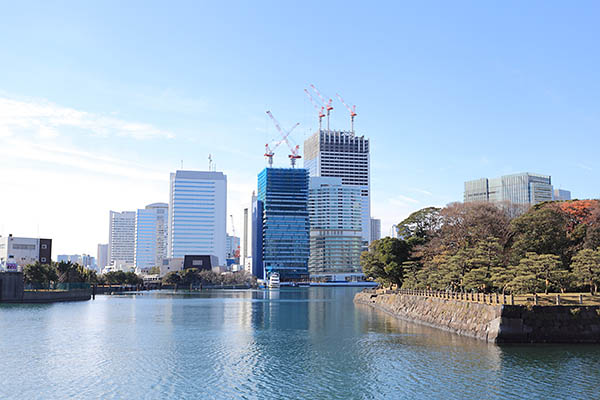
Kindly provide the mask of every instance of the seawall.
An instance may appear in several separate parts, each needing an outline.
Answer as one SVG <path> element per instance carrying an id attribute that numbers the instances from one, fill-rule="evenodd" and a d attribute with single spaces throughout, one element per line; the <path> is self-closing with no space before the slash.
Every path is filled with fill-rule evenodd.
<path id="1" fill-rule="evenodd" d="M 354 299 L 355 303 L 368 305 L 389 313 L 401 319 L 449 331 L 493 343 L 600 343 L 600 306 L 529 306 L 502 304 L 488 304 L 431 296 L 394 293 L 385 293 L 366 290 L 356 294 Z"/>

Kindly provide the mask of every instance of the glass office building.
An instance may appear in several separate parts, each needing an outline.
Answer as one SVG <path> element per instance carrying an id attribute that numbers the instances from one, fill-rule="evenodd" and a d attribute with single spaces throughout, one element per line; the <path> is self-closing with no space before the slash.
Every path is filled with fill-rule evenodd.
<path id="1" fill-rule="evenodd" d="M 483 178 L 465 182 L 464 187 L 464 202 L 479 202 L 508 203 L 528 205 L 533 205 L 541 202 L 553 200 L 553 187 L 551 181 L 551 177 L 547 175 L 527 173 L 522 173 L 502 176 L 499 178 Z"/>
<path id="2" fill-rule="evenodd" d="M 310 250 L 309 267 L 310 279 L 314 281 L 328 281 L 341 282 L 362 280 L 363 275 L 360 263 L 360 257 L 362 245 L 361 206 L 361 192 L 359 187 L 343 185 L 341 178 L 325 177 L 311 177 L 309 189 L 310 241 Z"/>
<path id="3" fill-rule="evenodd" d="M 221 172 L 180 170 L 170 174 L 170 196 L 168 220 L 168 257 L 173 258 L 179 258 L 189 255 L 215 255 L 218 259 L 219 265 L 225 265 L 226 261 L 225 253 L 226 243 L 226 206 L 227 184 L 226 176 Z"/>
<path id="4" fill-rule="evenodd" d="M 279 273 L 281 281 L 304 281 L 308 279 L 309 240 L 308 189 L 309 184 L 308 171 L 304 169 L 282 168 L 265 168 L 258 176 L 258 189 L 256 199 L 252 207 L 253 223 L 253 260 L 252 264 L 253 274 L 262 279 L 268 279 L 269 275 L 274 272 Z"/>
<path id="5" fill-rule="evenodd" d="M 154 203 L 147 206 L 143 209 L 138 209 L 136 213 L 135 252 L 135 267 L 141 269 L 148 269 L 156 266 L 161 267 L 163 259 L 167 257 L 167 242 L 168 238 L 167 234 L 168 226 L 168 203 Z"/>

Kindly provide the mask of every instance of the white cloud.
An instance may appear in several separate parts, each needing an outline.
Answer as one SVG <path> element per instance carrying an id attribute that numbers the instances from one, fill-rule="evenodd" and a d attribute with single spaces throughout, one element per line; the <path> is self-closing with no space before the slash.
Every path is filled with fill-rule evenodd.
<path id="1" fill-rule="evenodd" d="M 149 124 L 127 121 L 113 117 L 73 109 L 57 105 L 47 101 L 39 100 L 18 100 L 0 96 L 0 137 L 25 132 L 35 132 L 42 137 L 56 137 L 61 128 L 73 128 L 82 130 L 88 134 L 107 137 L 112 135 L 128 137 L 139 140 L 157 138 L 174 138 L 173 133 L 155 127 Z"/>

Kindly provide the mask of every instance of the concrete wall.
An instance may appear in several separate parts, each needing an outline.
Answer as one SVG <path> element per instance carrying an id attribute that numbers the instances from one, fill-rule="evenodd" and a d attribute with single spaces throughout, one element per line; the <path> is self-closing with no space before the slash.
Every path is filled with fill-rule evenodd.
<path id="1" fill-rule="evenodd" d="M 80 290 L 60 291 L 24 291 L 22 302 L 25 303 L 47 303 L 51 302 L 74 301 L 79 301 L 90 300 L 91 296 L 91 289 L 78 289 Z"/>
<path id="2" fill-rule="evenodd" d="M 20 272 L 0 272 L 0 301 L 13 302 L 18 302 L 22 301 L 24 284 L 23 281 L 23 274 Z"/>
<path id="3" fill-rule="evenodd" d="M 600 343 L 600 307 L 542 306 L 529 307 L 525 306 L 499 305 L 482 304 L 464 301 L 423 296 L 399 294 L 376 294 L 371 291 L 362 291 L 355 296 L 356 303 L 369 305 L 389 313 L 401 319 L 423 324 L 494 343 Z"/>

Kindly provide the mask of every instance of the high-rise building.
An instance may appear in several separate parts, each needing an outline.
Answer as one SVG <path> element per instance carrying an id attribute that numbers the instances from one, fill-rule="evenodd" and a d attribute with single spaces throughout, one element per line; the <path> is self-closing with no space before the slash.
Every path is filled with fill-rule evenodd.
<path id="1" fill-rule="evenodd" d="M 484 178 L 465 182 L 464 189 L 464 202 L 480 202 L 507 203 L 533 205 L 545 201 L 551 201 L 553 197 L 553 188 L 551 182 L 551 177 L 547 175 L 527 173 L 507 175 L 497 178 L 488 179 Z"/>
<path id="2" fill-rule="evenodd" d="M 236 236 L 232 236 L 228 234 L 227 233 L 226 240 L 226 258 L 229 259 L 237 259 L 239 255 L 235 255 L 240 248 L 240 238 Z"/>
<path id="3" fill-rule="evenodd" d="M 217 257 L 220 265 L 225 265 L 226 261 L 225 249 L 226 245 L 226 210 L 227 180 L 225 175 L 221 172 L 180 170 L 170 174 L 170 193 L 168 221 L 168 258 L 180 258 L 186 255 L 213 255 Z"/>
<path id="4" fill-rule="evenodd" d="M 304 165 L 309 171 L 311 177 L 341 177 L 343 185 L 359 187 L 361 196 L 361 228 L 363 244 L 365 248 L 371 239 L 370 232 L 370 165 L 369 140 L 363 136 L 355 136 L 354 132 L 344 131 L 330 131 L 320 130 L 307 139 L 304 143 Z"/>
<path id="5" fill-rule="evenodd" d="M 371 218 L 371 226 L 370 230 L 371 238 L 371 242 L 381 239 L 381 220 L 379 219 Z"/>
<path id="6" fill-rule="evenodd" d="M 163 259 L 167 257 L 167 242 L 168 238 L 167 234 L 168 226 L 168 203 L 154 203 L 146 206 L 144 209 L 138 209 L 136 215 L 135 250 L 135 266 L 139 269 L 149 269 L 156 266 L 160 268 Z"/>
<path id="7" fill-rule="evenodd" d="M 252 206 L 253 230 L 252 273 L 260 279 L 267 279 L 273 271 L 279 273 L 281 281 L 295 281 L 308 280 L 309 237 L 310 226 L 308 211 L 308 171 L 304 169 L 284 168 L 265 168 L 258 176 L 258 189 L 256 199 Z"/>
<path id="8" fill-rule="evenodd" d="M 553 195 L 553 199 L 557 201 L 564 201 L 571 200 L 571 192 L 567 190 L 559 189 L 554 189 Z"/>
<path id="9" fill-rule="evenodd" d="M 256 193 L 253 191 L 250 204 L 243 209 L 243 232 L 240 245 L 240 263 L 245 271 L 251 274 L 252 272 L 252 266 L 253 236 L 254 238 L 253 230 L 254 224 L 253 226 L 252 208 L 256 201 Z"/>
<path id="10" fill-rule="evenodd" d="M 0 271 L 17 271 L 29 264 L 37 262 L 44 264 L 50 264 L 51 260 L 52 243 L 52 239 L 15 237 L 11 235 L 4 237 L 0 236 Z"/>
<path id="11" fill-rule="evenodd" d="M 108 265 L 109 265 L 108 260 L 108 244 L 98 244 L 97 249 L 97 264 L 98 268 L 100 271 Z"/>
<path id="12" fill-rule="evenodd" d="M 309 271 L 311 280 L 320 281 L 352 281 L 363 277 L 360 259 L 362 244 L 361 213 L 361 189 L 355 186 L 346 186 L 342 184 L 341 178 L 327 177 L 311 177 L 309 189 L 310 243 Z"/>
<path id="13" fill-rule="evenodd" d="M 109 234 L 109 240 L 108 247 L 109 257 L 108 261 L 110 265 L 116 262 L 124 263 L 133 265 L 135 258 L 135 231 L 136 211 L 126 211 L 120 212 L 110 211 Z"/>

